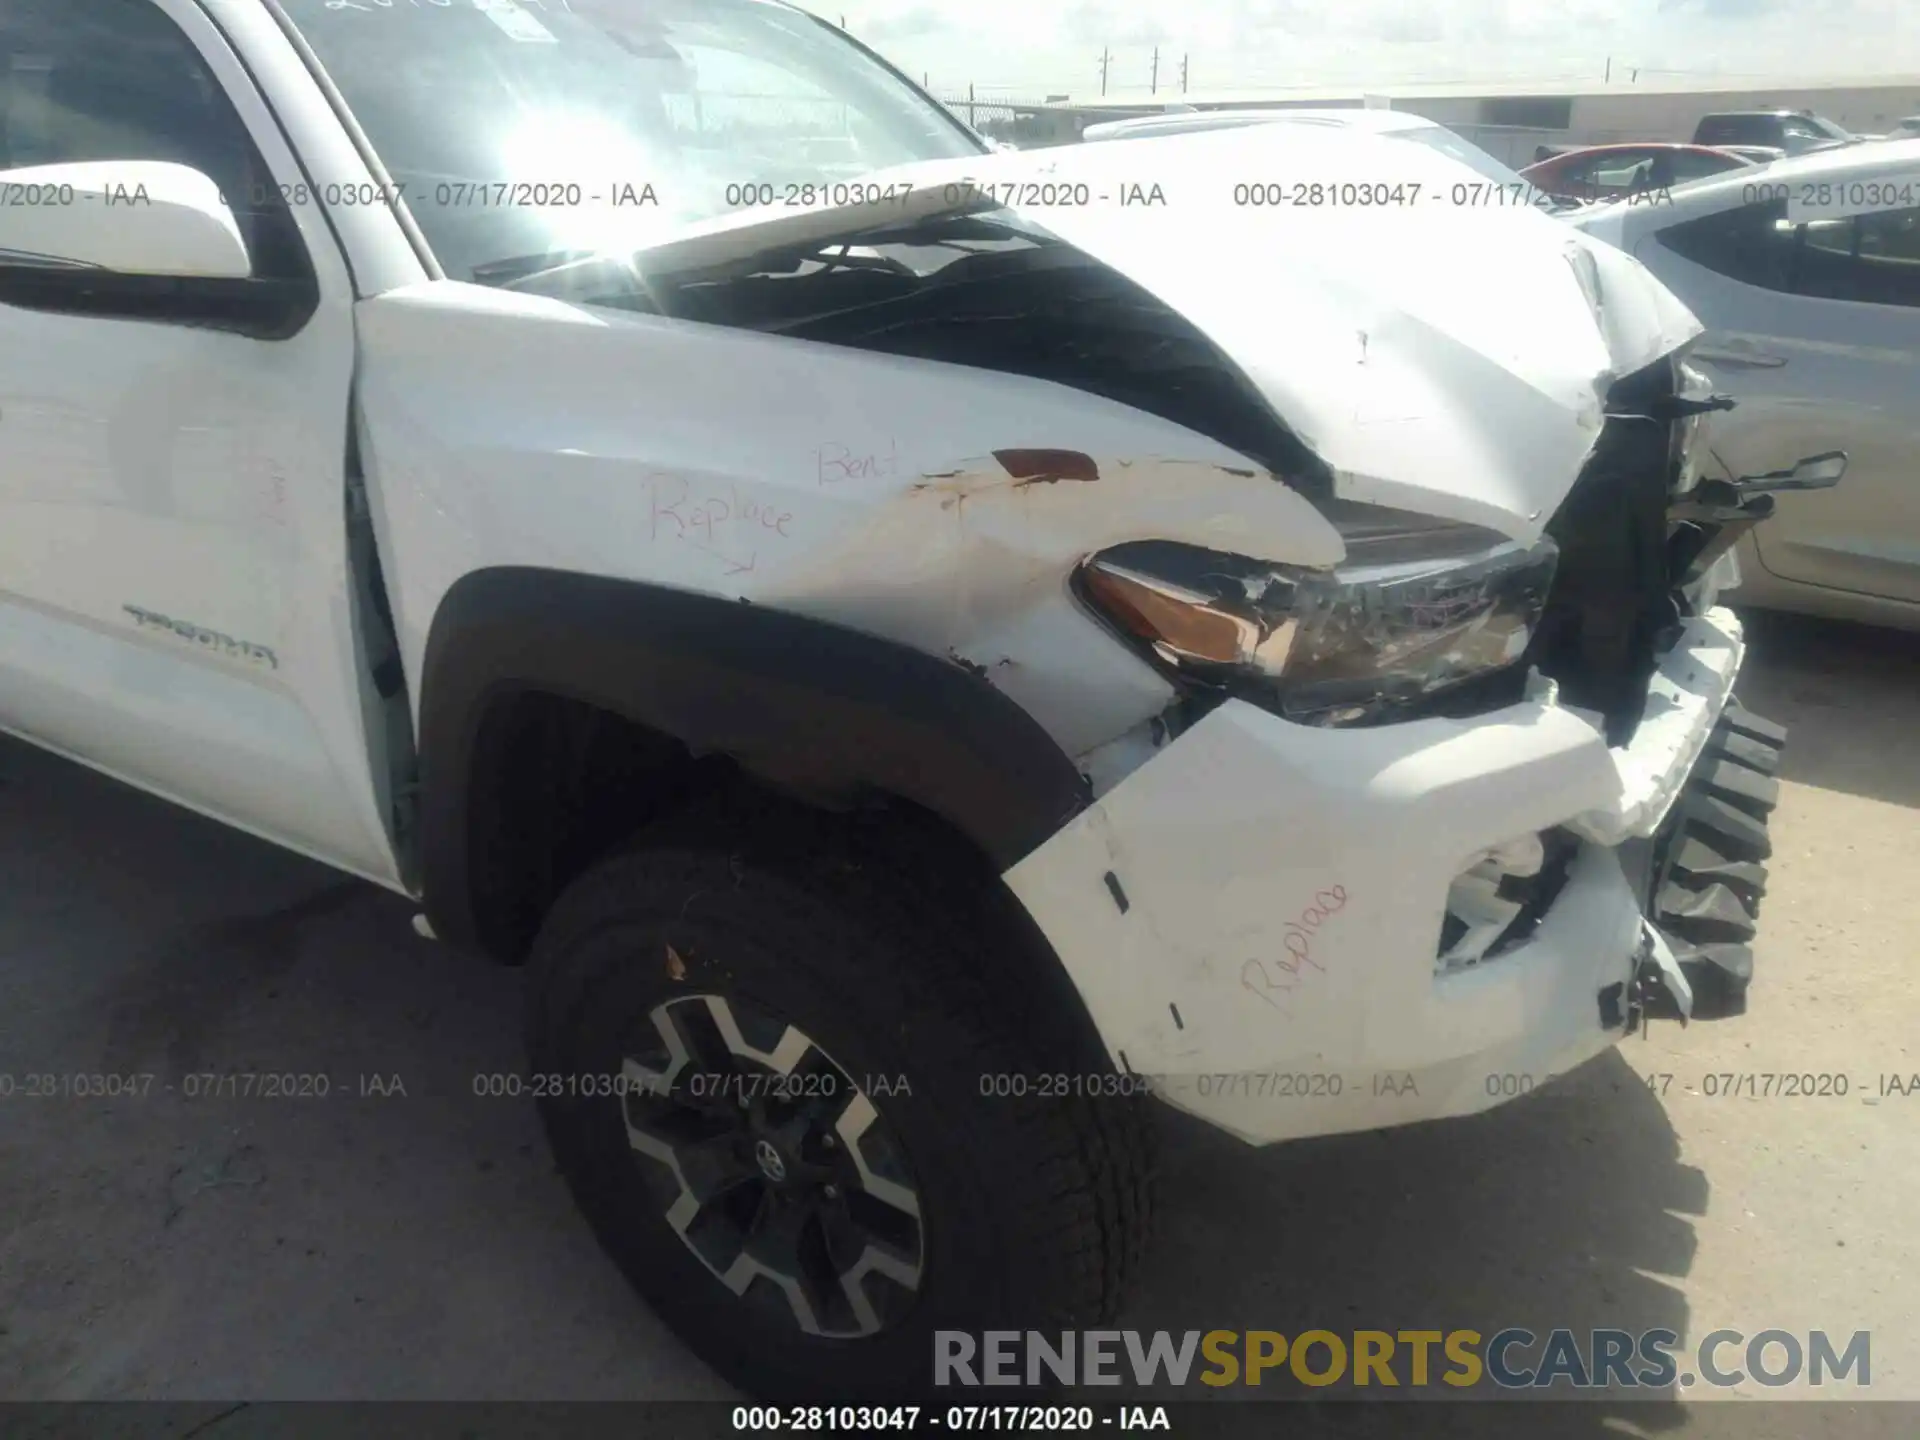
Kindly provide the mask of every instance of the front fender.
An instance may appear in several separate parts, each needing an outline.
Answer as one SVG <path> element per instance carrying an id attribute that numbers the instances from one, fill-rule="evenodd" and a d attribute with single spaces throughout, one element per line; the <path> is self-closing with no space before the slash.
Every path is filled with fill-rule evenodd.
<path id="1" fill-rule="evenodd" d="M 451 588 L 435 615 L 428 638 L 421 696 L 420 864 L 426 910 L 437 934 L 458 945 L 484 949 L 483 936 L 500 933 L 471 851 L 474 807 L 486 801 L 471 782 L 487 716 L 498 702 L 530 689 L 585 701 L 680 741 L 696 754 L 724 753 L 778 786 L 851 794 L 877 792 L 910 800 L 950 822 L 1003 871 L 1035 848 L 1085 805 L 1085 783 L 1073 763 L 1026 711 L 961 665 L 836 625 L 747 603 L 625 581 L 520 566 L 470 573 Z"/>
<path id="2" fill-rule="evenodd" d="M 1162 537 L 1299 565 L 1334 564 L 1344 553 L 1338 534 L 1304 494 L 1244 455 L 1166 420 L 1056 382 L 444 282 L 380 296 L 357 307 L 362 368 L 357 389 L 369 486 L 407 674 L 418 687 L 428 630 L 451 588 L 469 573 L 513 566 L 605 576 L 782 610 L 984 667 L 992 685 L 1029 713 L 1069 755 L 1082 756 L 1162 711 L 1173 698 L 1165 679 L 1107 636 L 1070 594 L 1069 575 L 1087 553 L 1126 540 Z"/>

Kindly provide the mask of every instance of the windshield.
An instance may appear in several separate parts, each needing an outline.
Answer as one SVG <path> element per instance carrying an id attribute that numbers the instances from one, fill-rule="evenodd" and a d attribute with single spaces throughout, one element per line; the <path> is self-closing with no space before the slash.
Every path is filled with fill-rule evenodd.
<path id="1" fill-rule="evenodd" d="M 506 281 L 568 252 L 629 251 L 674 228 L 739 209 L 820 203 L 812 188 L 895 165 L 979 154 L 981 146 L 953 117 L 863 48 L 808 14 L 765 0 L 305 0 L 282 2 L 359 121 L 449 277 Z"/>

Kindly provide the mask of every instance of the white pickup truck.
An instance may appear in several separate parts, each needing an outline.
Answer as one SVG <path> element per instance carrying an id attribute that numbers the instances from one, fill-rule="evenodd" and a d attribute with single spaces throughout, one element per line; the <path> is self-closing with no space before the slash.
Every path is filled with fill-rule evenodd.
<path id="1" fill-rule="evenodd" d="M 996 152 L 843 31 L 771 0 L 6 0 L 0 34 L 0 726 L 157 794 L 419 900 L 423 930 L 528 972 L 530 1071 L 558 1161 L 609 1253 L 698 1353 L 765 1396 L 872 1394 L 929 1374 L 932 1331 L 1087 1326 L 1113 1314 L 1148 1233 L 1153 1103 L 1169 1103 L 1257 1143 L 1482 1111 L 1584 1061 L 1654 1014 L 1740 1008 L 1782 734 L 1732 701 L 1741 630 L 1714 598 L 1765 498 L 1693 483 L 1700 380 L 1683 362 L 1697 323 L 1638 263 L 1529 209 L 1511 175 L 1439 131 L 1266 125 L 1021 154 Z"/>

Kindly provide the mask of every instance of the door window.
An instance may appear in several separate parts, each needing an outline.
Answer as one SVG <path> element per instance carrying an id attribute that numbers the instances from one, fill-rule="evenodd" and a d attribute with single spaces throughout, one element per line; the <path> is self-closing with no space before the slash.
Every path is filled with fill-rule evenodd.
<path id="1" fill-rule="evenodd" d="M 1869 303 L 1920 307 L 1920 207 L 1860 216 L 1853 223 L 1858 230 L 1853 261 L 1858 274 L 1857 299 Z"/>
<path id="2" fill-rule="evenodd" d="M 1780 291 L 1791 291 L 1796 229 L 1787 221 L 1785 198 L 1751 205 L 1676 224 L 1659 232 L 1657 239 L 1665 248 L 1712 271 L 1747 284 Z"/>
<path id="3" fill-rule="evenodd" d="M 1697 129 L 1696 140 L 1703 144 L 1776 144 L 1773 127 L 1762 117 L 1747 117 L 1730 115 L 1704 120 Z"/>
<path id="4" fill-rule="evenodd" d="M 1695 151 L 1672 152 L 1673 183 L 1679 183 L 1722 173 L 1737 166 L 1739 162 L 1723 156 Z"/>
<path id="5" fill-rule="evenodd" d="M 1648 162 L 1647 152 L 1634 150 L 1609 151 L 1597 159 L 1589 177 L 1590 190 L 1597 195 L 1610 197 L 1629 193 L 1645 174 Z"/>
<path id="6" fill-rule="evenodd" d="M 1784 199 L 1728 211 L 1670 227 L 1658 235 L 1659 243 L 1699 265 L 1741 282 L 1785 293 L 1879 305 L 1920 306 L 1920 208 L 1814 220 L 1795 226 L 1786 221 Z"/>
<path id="7" fill-rule="evenodd" d="M 1797 153 L 1818 145 L 1829 143 L 1833 137 L 1808 121 L 1789 117 L 1781 123 L 1782 144 L 1791 153 Z"/>

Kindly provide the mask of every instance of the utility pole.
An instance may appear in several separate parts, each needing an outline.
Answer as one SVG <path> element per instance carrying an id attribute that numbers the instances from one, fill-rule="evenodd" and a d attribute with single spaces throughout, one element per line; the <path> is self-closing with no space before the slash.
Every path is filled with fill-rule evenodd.
<path id="1" fill-rule="evenodd" d="M 1180 83 L 1181 93 L 1186 94 L 1188 87 L 1188 55 L 1183 54 L 1180 67 Z"/>
<path id="2" fill-rule="evenodd" d="M 1111 57 L 1110 50 L 1104 46 L 1100 62 L 1101 94 L 1104 98 L 1107 94 L 1108 74 Z"/>
<path id="3" fill-rule="evenodd" d="M 1150 80 L 1150 94 L 1157 94 L 1158 50 L 1157 44 L 1153 50 Z"/>
<path id="4" fill-rule="evenodd" d="M 1610 83 L 1611 59 L 1609 55 L 1606 60 L 1605 80 Z"/>

